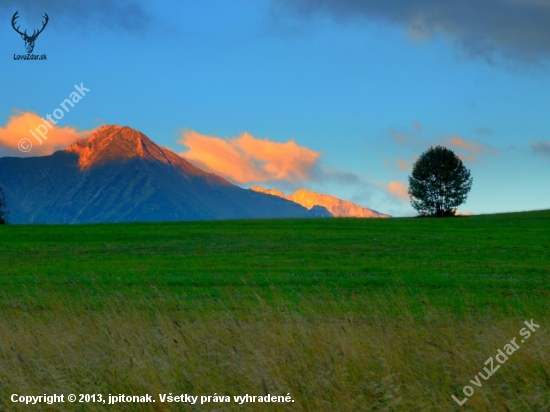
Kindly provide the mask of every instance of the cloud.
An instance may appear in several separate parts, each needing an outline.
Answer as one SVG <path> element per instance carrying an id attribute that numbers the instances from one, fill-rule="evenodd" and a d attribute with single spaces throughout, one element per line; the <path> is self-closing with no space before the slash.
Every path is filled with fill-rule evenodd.
<path id="1" fill-rule="evenodd" d="M 343 185 L 358 184 L 362 183 L 361 177 L 355 173 L 347 171 L 343 171 L 336 169 L 326 169 L 317 163 L 312 166 L 310 176 L 312 181 L 321 182 L 328 181 Z"/>
<path id="2" fill-rule="evenodd" d="M 386 190 L 389 193 L 395 197 L 399 199 L 409 199 L 408 191 L 408 187 L 405 183 L 397 181 L 392 181 L 387 185 Z"/>
<path id="3" fill-rule="evenodd" d="M 411 171 L 420 151 L 425 151 L 427 148 L 439 145 L 444 146 L 454 151 L 461 160 L 466 163 L 476 163 L 483 159 L 485 155 L 490 154 L 495 156 L 499 156 L 499 151 L 489 145 L 479 141 L 466 139 L 458 134 L 454 135 L 446 135 L 435 132 L 430 132 L 420 136 L 414 132 L 402 132 L 394 128 L 390 128 L 388 138 L 392 140 L 394 143 L 408 151 L 414 150 L 417 154 L 406 156 L 405 158 L 397 156 L 392 160 L 386 159 L 384 164 L 388 167 L 392 167 L 402 171 Z M 430 129 L 420 125 L 423 131 L 428 131 Z M 413 121 L 412 127 L 418 130 Z"/>
<path id="4" fill-rule="evenodd" d="M 82 138 L 88 137 L 92 131 L 81 131 L 68 127 L 58 127 L 52 124 L 52 129 L 47 131 L 42 137 L 36 132 L 36 128 L 43 124 L 41 117 L 34 113 L 30 112 L 26 112 L 16 111 L 16 113 L 10 117 L 5 127 L 0 127 L 0 155 L 5 156 L 27 157 L 34 156 L 42 156 L 51 154 L 56 151 L 64 149 L 76 141 Z M 21 144 L 24 150 L 31 149 L 26 152 L 19 150 L 18 145 Z"/>
<path id="5" fill-rule="evenodd" d="M 532 141 L 531 144 L 533 150 L 537 153 L 550 157 L 550 140 L 543 140 L 541 141 Z"/>
<path id="6" fill-rule="evenodd" d="M 45 12 L 49 15 L 50 23 L 59 28 L 85 28 L 96 25 L 109 30 L 116 31 L 139 32 L 148 30 L 153 19 L 150 12 L 143 7 L 142 2 L 134 0 L 54 0 L 48 1 L 26 0 L 1 0 L 0 9 L 10 13 L 19 12 L 22 30 L 26 23 L 39 25 Z M 29 29 L 32 34 L 33 25 L 31 25 Z"/>
<path id="7" fill-rule="evenodd" d="M 315 172 L 319 175 L 319 167 L 317 163 L 320 153 L 299 145 L 293 140 L 284 143 L 274 142 L 267 139 L 259 139 L 247 133 L 242 133 L 239 137 L 228 139 L 203 135 L 193 131 L 185 131 L 179 142 L 189 149 L 179 154 L 198 167 L 207 171 L 212 172 L 238 183 L 245 184 L 253 182 L 310 180 Z M 349 176 L 338 176 L 344 179 L 349 179 Z"/>
<path id="8" fill-rule="evenodd" d="M 463 153 L 458 153 L 459 158 L 463 161 L 473 163 L 477 162 L 482 155 L 489 153 L 494 155 L 498 154 L 497 150 L 485 144 L 483 144 L 470 140 L 465 139 L 458 135 L 455 135 L 448 138 L 443 139 L 444 144 L 452 148 L 457 149 Z"/>
<path id="9" fill-rule="evenodd" d="M 414 137 L 408 134 L 400 132 L 392 128 L 391 130 L 390 128 L 390 135 L 391 137 L 398 145 L 403 146 L 416 140 Z"/>
<path id="10" fill-rule="evenodd" d="M 412 170 L 412 166 L 409 162 L 402 158 L 398 157 L 396 161 L 397 161 L 397 166 L 399 170 L 407 171 L 411 171 Z"/>
<path id="11" fill-rule="evenodd" d="M 395 160 L 391 160 L 387 159 L 385 161 L 385 166 L 390 167 L 397 167 L 397 169 L 404 171 L 411 171 L 412 169 L 412 165 L 414 162 L 413 160 L 409 161 L 401 157 L 396 157 Z"/>
<path id="12" fill-rule="evenodd" d="M 293 140 L 279 142 L 258 138 L 247 133 L 243 133 L 237 137 L 223 138 L 205 135 L 189 130 L 183 132 L 178 142 L 188 148 L 178 154 L 203 170 L 219 175 L 236 184 L 247 186 L 257 185 L 286 192 L 294 192 L 301 187 L 321 193 L 342 193 L 338 197 L 348 199 L 354 202 L 376 210 L 387 209 L 387 200 L 395 204 L 395 196 L 389 195 L 384 184 L 378 187 L 371 181 L 371 177 L 359 175 L 350 171 L 323 167 L 321 153 L 300 145 Z M 398 186 L 392 184 L 392 190 Z"/>
<path id="13" fill-rule="evenodd" d="M 475 131 L 480 134 L 485 134 L 483 135 L 491 136 L 493 133 L 492 129 L 489 127 L 480 127 L 482 128 L 477 128 Z"/>
<path id="14" fill-rule="evenodd" d="M 423 131 L 424 129 L 424 128 L 419 122 L 415 121 L 413 121 L 412 124 L 413 128 L 414 128 L 418 131 Z"/>
<path id="15" fill-rule="evenodd" d="M 453 41 L 468 57 L 481 57 L 489 63 L 494 63 L 496 57 L 500 55 L 507 59 L 529 62 L 537 62 L 550 56 L 550 3 L 545 0 L 455 0 L 451 1 L 429 0 L 395 0 L 391 1 L 341 0 L 272 0 L 272 7 L 279 13 L 291 12 L 300 16 L 307 17 L 320 13 L 330 15 L 337 21 L 343 24 L 353 21 L 381 21 L 405 27 L 409 34 L 416 39 L 427 39 L 443 34 Z"/>
<path id="16" fill-rule="evenodd" d="M 457 135 L 456 135 L 444 140 L 447 145 L 451 146 L 475 153 L 479 153 L 482 151 L 481 146 L 477 143 L 468 141 Z"/>

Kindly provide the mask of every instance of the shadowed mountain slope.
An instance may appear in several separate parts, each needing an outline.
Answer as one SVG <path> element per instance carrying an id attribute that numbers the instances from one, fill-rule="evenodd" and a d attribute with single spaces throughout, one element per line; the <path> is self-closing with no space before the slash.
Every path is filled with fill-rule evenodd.
<path id="1" fill-rule="evenodd" d="M 238 187 L 214 174 L 204 172 L 176 154 L 156 144 L 145 135 L 128 127 L 112 126 L 103 126 L 87 138 L 49 156 L 24 158 L 6 157 L 0 159 L 0 185 L 4 188 L 12 223 L 76 223 L 231 219 L 309 217 L 318 215 L 293 202 Z"/>

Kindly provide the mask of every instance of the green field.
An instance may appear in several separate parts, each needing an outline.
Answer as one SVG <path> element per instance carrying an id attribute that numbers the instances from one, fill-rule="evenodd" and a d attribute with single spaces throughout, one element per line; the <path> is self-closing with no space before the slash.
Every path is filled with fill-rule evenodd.
<path id="1" fill-rule="evenodd" d="M 122 403 L 115 406 L 93 403 L 42 405 L 43 410 L 94 410 L 149 411 L 180 410 L 398 411 L 549 411 L 550 403 L 550 211 L 531 212 L 438 219 L 419 218 L 274 220 L 88 225 L 0 226 L 0 410 L 40 410 L 10 401 L 11 394 L 100 394 L 153 395 L 157 403 Z M 470 383 L 489 357 L 496 355 L 532 318 L 539 327 L 480 388 Z M 291 395 L 293 403 L 161 403 L 157 395 L 170 393 L 200 396 Z M 461 407 L 450 397 L 465 398 L 462 390 L 467 384 L 476 390 Z"/>

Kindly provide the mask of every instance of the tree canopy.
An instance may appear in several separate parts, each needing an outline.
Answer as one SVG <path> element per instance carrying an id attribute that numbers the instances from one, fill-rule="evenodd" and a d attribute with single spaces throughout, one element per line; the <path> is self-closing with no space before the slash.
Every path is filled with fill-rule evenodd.
<path id="1" fill-rule="evenodd" d="M 440 146 L 432 147 L 422 154 L 414 164 L 412 174 L 409 178 L 409 195 L 411 199 L 411 205 L 423 216 L 454 216 L 459 205 L 465 202 L 473 182 L 470 172 L 456 154 L 450 149 Z"/>

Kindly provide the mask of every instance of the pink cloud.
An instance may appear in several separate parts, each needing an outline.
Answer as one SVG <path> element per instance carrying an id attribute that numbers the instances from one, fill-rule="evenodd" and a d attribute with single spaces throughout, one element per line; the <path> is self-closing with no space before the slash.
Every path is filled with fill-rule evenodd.
<path id="1" fill-rule="evenodd" d="M 414 128 L 418 131 L 423 131 L 424 129 L 424 128 L 419 122 L 415 121 L 413 121 L 412 124 L 413 128 Z"/>
<path id="2" fill-rule="evenodd" d="M 475 153 L 479 153 L 482 151 L 481 147 L 478 143 L 465 140 L 465 139 L 457 135 L 456 135 L 444 140 L 445 143 L 451 146 Z"/>
<path id="3" fill-rule="evenodd" d="M 293 140 L 282 143 L 257 138 L 247 133 L 243 133 L 239 137 L 227 139 L 199 134 L 194 131 L 185 131 L 179 142 L 188 148 L 188 151 L 180 153 L 180 155 L 204 170 L 215 173 L 232 181 L 243 184 L 254 182 L 261 182 L 277 180 L 282 181 L 310 180 L 313 168 L 321 154 L 306 147 L 300 146 Z"/>
<path id="4" fill-rule="evenodd" d="M 401 157 L 396 157 L 395 160 L 385 159 L 384 162 L 384 166 L 392 168 L 396 166 L 398 170 L 407 171 L 412 171 L 413 164 L 414 162 L 412 157 L 410 161 Z"/>
<path id="5" fill-rule="evenodd" d="M 457 153 L 458 156 L 462 161 L 474 163 L 478 161 L 480 156 L 486 153 L 489 153 L 494 155 L 498 154 L 497 150 L 487 145 L 483 144 L 470 140 L 465 139 L 458 135 L 454 135 L 449 138 L 443 139 L 444 144 L 452 148 L 457 149 L 461 151 L 461 153 Z"/>
<path id="6" fill-rule="evenodd" d="M 414 141 L 413 137 L 407 134 L 399 132 L 394 129 L 390 129 L 390 134 L 392 138 L 398 145 L 403 146 L 408 143 L 412 141 Z"/>
<path id="7" fill-rule="evenodd" d="M 402 158 L 398 157 L 397 160 L 397 166 L 399 170 L 407 171 L 411 171 L 412 170 L 412 166 L 411 163 Z"/>
<path id="8" fill-rule="evenodd" d="M 5 126 L 0 128 L 0 152 L 5 152 L 11 155 L 20 157 L 49 155 L 58 150 L 64 149 L 79 139 L 84 138 L 90 135 L 92 131 L 79 131 L 73 128 L 67 127 L 59 127 L 47 122 L 52 128 L 47 127 L 41 117 L 34 113 L 28 112 L 16 111 L 9 119 Z M 43 133 L 37 132 L 37 129 Z M 21 147 L 24 151 L 20 150 Z"/>
<path id="9" fill-rule="evenodd" d="M 409 199 L 408 191 L 408 187 L 405 183 L 397 181 L 393 181 L 388 184 L 386 189 L 388 193 L 400 199 Z"/>

